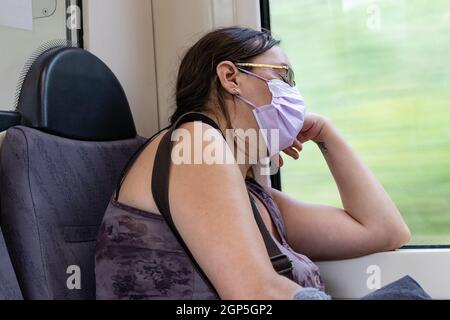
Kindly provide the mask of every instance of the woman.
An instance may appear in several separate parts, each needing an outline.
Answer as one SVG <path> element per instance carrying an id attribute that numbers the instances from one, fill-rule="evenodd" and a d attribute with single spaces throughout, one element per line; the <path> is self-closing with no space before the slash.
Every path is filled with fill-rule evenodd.
<path id="1" fill-rule="evenodd" d="M 256 175 L 248 151 L 244 161 L 220 163 L 171 164 L 169 201 L 173 222 L 191 253 L 222 299 L 290 299 L 304 287 L 324 289 L 318 269 L 311 261 L 345 259 L 398 248 L 410 241 L 410 233 L 397 208 L 375 177 L 345 140 L 329 118 L 316 114 L 304 113 L 303 102 L 296 89 L 288 57 L 279 46 L 279 42 L 267 33 L 243 28 L 234 27 L 216 30 L 206 35 L 188 50 L 181 63 L 176 88 L 176 109 L 170 120 L 171 126 L 186 114 L 192 112 L 201 113 L 214 121 L 220 130 L 213 129 L 210 124 L 191 121 L 178 126 L 193 137 L 199 127 L 202 134 L 207 132 L 225 153 L 236 157 L 235 146 L 240 139 L 237 134 L 232 141 L 224 138 L 228 129 L 260 130 L 258 158 L 276 155 L 280 150 L 297 160 L 304 143 L 310 140 L 318 145 L 336 182 L 342 200 L 343 208 L 306 203 L 274 189 L 265 189 L 255 181 Z M 97 250 L 97 292 L 100 298 L 130 298 L 130 292 L 146 292 L 140 276 L 130 271 L 129 266 L 137 261 L 115 264 L 115 276 L 105 275 L 111 267 L 105 261 L 119 260 L 132 251 L 132 245 L 127 245 L 128 251 L 112 250 L 111 239 L 120 239 L 120 222 L 111 218 L 107 211 L 100 233 Z M 156 153 L 166 128 L 152 139 L 135 160 L 124 179 L 115 205 L 123 209 L 139 211 L 144 216 L 148 213 L 153 218 L 161 213 L 150 191 Z M 290 257 L 294 266 L 294 280 L 275 272 L 253 215 L 248 190 L 255 201 L 265 225 L 284 253 Z M 265 132 L 274 122 L 279 124 L 278 140 L 271 139 L 275 136 Z M 146 232 L 142 227 L 141 233 L 132 237 L 134 242 Z M 209 144 L 202 142 L 200 152 L 205 151 Z M 115 293 L 104 293 L 114 287 Z M 137 223 L 127 219 L 129 226 Z M 192 155 L 198 146 L 192 146 Z"/>

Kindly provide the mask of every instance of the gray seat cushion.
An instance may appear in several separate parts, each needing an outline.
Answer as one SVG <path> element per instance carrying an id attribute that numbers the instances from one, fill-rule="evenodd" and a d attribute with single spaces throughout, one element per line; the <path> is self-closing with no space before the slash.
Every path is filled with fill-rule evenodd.
<path id="1" fill-rule="evenodd" d="M 97 231 L 121 171 L 135 150 L 146 140 L 142 137 L 126 140 L 106 142 L 91 142 L 71 140 L 50 135 L 34 129 L 18 126 L 8 130 L 0 155 L 1 222 L 5 239 L 24 299 L 95 299 L 94 254 Z M 67 280 L 74 273 L 68 272 L 69 266 L 76 266 L 80 268 L 81 289 L 68 289 Z"/>
<path id="2" fill-rule="evenodd" d="M 0 300 L 21 300 L 22 296 L 19 287 L 11 262 L 4 240 L 2 231 L 0 229 Z"/>

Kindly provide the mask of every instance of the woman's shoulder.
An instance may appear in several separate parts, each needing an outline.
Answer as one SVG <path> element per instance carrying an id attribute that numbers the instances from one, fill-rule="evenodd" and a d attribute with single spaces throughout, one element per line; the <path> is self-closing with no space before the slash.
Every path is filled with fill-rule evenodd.
<path id="1" fill-rule="evenodd" d="M 242 175 L 238 174 L 239 169 L 235 161 L 226 161 L 233 156 L 220 131 L 205 123 L 195 120 L 180 124 L 176 129 L 183 129 L 170 137 L 172 150 L 170 158 L 172 162 L 170 179 L 172 186 L 189 183 L 191 190 L 202 189 L 201 185 L 209 185 L 220 178 L 229 182 L 238 183 L 239 176 L 242 182 Z M 125 177 L 120 193 L 120 203 L 124 204 L 150 212 L 159 212 L 151 192 L 151 183 L 154 167 L 160 165 L 155 162 L 157 152 L 163 137 L 169 130 L 160 132 L 152 141 L 147 144 L 131 166 Z M 227 154 L 226 158 L 214 162 L 204 156 L 211 155 L 211 139 L 216 139 L 215 147 L 220 148 Z M 196 141 L 196 136 L 204 137 L 200 141 Z M 217 188 L 209 188 L 209 192 L 221 189 Z M 201 162 L 194 162 L 200 157 Z M 196 179 L 192 179 L 195 175 Z"/>
<path id="2" fill-rule="evenodd" d="M 166 129 L 149 139 L 147 141 L 146 145 L 141 149 L 136 157 L 124 174 L 124 178 L 121 187 L 114 192 L 119 194 L 118 202 L 124 205 L 141 210 L 149 212 L 160 213 L 152 197 L 149 197 L 149 188 L 157 149 L 161 140 L 168 130 Z"/>

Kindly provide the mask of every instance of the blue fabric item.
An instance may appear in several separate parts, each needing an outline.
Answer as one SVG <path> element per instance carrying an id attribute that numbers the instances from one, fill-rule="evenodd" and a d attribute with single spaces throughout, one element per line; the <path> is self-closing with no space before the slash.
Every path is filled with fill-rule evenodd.
<path id="1" fill-rule="evenodd" d="M 360 300 L 428 300 L 432 299 L 424 290 L 414 279 L 409 276 L 406 276 L 365 296 Z"/>
<path id="2" fill-rule="evenodd" d="M 331 297 L 324 292 L 316 288 L 313 288 L 309 287 L 307 288 L 303 288 L 299 290 L 293 295 L 292 300 L 331 300 Z"/>

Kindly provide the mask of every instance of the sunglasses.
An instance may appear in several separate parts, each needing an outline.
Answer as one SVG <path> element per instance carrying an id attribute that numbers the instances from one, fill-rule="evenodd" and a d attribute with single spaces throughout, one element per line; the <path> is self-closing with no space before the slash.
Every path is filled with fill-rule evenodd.
<path id="1" fill-rule="evenodd" d="M 286 74 L 281 76 L 285 82 L 289 84 L 291 87 L 295 87 L 296 84 L 293 71 L 289 66 L 283 65 L 272 65 L 268 64 L 248 63 L 235 63 L 236 66 L 243 67 L 258 67 L 276 69 L 281 69 L 286 70 Z"/>

